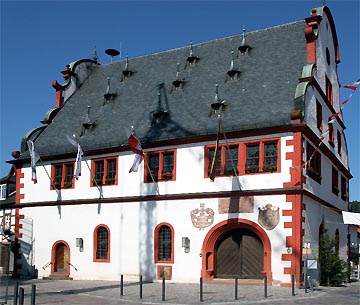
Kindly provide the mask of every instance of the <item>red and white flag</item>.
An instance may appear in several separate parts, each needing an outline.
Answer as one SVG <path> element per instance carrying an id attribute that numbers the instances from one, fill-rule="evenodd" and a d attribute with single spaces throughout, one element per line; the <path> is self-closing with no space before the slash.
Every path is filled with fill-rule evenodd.
<path id="1" fill-rule="evenodd" d="M 344 88 L 347 88 L 355 91 L 360 84 L 360 79 L 355 82 L 353 84 L 344 86 Z"/>
<path id="2" fill-rule="evenodd" d="M 133 132 L 130 133 L 127 129 L 128 141 L 129 143 L 132 151 L 136 154 L 135 155 L 132 167 L 130 168 L 129 173 L 138 171 L 138 168 L 142 161 L 143 161 L 144 155 L 140 142 Z"/>
<path id="3" fill-rule="evenodd" d="M 29 140 L 27 142 L 29 150 L 31 161 L 32 179 L 31 179 L 34 183 L 35 185 L 37 182 L 36 165 L 37 162 L 40 158 L 40 156 L 35 152 L 34 145 L 33 141 Z"/>
<path id="4" fill-rule="evenodd" d="M 75 163 L 74 174 L 74 178 L 78 179 L 81 175 L 81 163 L 83 155 L 83 152 L 81 147 L 79 143 L 68 136 L 66 136 L 68 140 L 73 146 L 77 147 L 77 155 Z"/>

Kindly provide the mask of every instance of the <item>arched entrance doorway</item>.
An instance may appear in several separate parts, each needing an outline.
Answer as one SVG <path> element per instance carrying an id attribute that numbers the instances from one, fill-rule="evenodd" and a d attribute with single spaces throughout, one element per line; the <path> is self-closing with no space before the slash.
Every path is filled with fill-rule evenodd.
<path id="1" fill-rule="evenodd" d="M 202 277 L 210 279 L 213 278 L 234 278 L 235 274 L 242 278 L 261 278 L 265 273 L 270 286 L 272 282 L 271 261 L 271 246 L 270 241 L 265 231 L 257 224 L 248 220 L 239 218 L 226 220 L 215 225 L 208 233 L 205 238 L 203 243 L 202 260 Z"/>
<path id="2" fill-rule="evenodd" d="M 227 232 L 222 235 L 215 250 L 216 263 L 216 267 L 214 276 L 217 278 L 233 278 L 236 276 L 241 279 L 258 279 L 262 278 L 262 274 L 264 261 L 264 254 L 262 242 L 254 232 L 247 229 L 238 228 Z"/>
<path id="3" fill-rule="evenodd" d="M 70 252 L 69 245 L 64 241 L 58 241 L 53 245 L 52 250 L 52 261 L 51 259 L 52 265 L 52 275 L 56 275 L 68 277 L 70 273 Z"/>

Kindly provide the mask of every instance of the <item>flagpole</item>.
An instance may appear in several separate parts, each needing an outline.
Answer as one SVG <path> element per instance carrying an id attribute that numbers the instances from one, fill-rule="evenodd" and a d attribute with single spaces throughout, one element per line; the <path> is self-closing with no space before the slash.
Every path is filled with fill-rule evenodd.
<path id="1" fill-rule="evenodd" d="M 56 187 L 44 164 L 40 156 L 39 155 L 39 160 L 47 175 L 50 181 L 53 188 L 57 193 L 58 194 L 58 198 L 57 201 L 61 201 L 62 200 L 61 197 L 61 191 L 57 188 Z"/>
<path id="2" fill-rule="evenodd" d="M 159 184 L 155 181 L 150 168 L 148 163 L 145 157 L 144 159 L 144 163 L 146 164 L 148 171 L 150 174 L 152 180 L 155 185 L 156 189 L 157 195 L 160 196 L 158 185 Z"/>
<path id="3" fill-rule="evenodd" d="M 221 129 L 223 134 L 227 149 L 229 152 L 229 154 L 231 162 L 232 168 L 236 177 L 236 180 L 238 184 L 240 190 L 242 189 L 239 177 L 237 173 L 237 168 L 236 170 L 235 165 L 231 154 L 230 153 L 230 148 L 227 140 L 226 135 L 224 131 L 221 119 L 220 117 L 220 121 Z"/>
<path id="4" fill-rule="evenodd" d="M 98 184 L 93 174 L 92 173 L 92 172 L 88 163 L 84 156 L 84 154 L 82 157 L 86 164 L 88 169 L 89 169 L 91 180 L 93 182 L 94 182 L 100 194 L 99 200 L 100 199 L 104 199 L 102 189 Z"/>
<path id="5" fill-rule="evenodd" d="M 219 119 L 218 124 L 217 132 L 216 143 L 213 158 L 211 164 L 210 172 L 209 174 L 210 182 L 214 182 L 216 173 L 216 162 L 218 149 L 219 143 L 220 125 L 221 120 L 221 116 L 219 113 L 218 118 Z"/>

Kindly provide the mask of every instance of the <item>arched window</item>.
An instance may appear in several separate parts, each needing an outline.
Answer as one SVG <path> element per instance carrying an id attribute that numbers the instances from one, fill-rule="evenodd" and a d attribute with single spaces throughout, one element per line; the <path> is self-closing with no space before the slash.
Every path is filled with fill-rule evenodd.
<path id="1" fill-rule="evenodd" d="M 154 236 L 154 253 L 155 257 L 154 258 L 155 262 L 174 263 L 174 242 L 173 244 L 174 236 L 174 231 L 171 225 L 166 223 L 163 223 L 158 225 L 155 229 Z"/>
<path id="2" fill-rule="evenodd" d="M 94 231 L 94 262 L 110 262 L 110 232 L 109 228 L 105 225 L 102 224 L 97 226 Z"/>

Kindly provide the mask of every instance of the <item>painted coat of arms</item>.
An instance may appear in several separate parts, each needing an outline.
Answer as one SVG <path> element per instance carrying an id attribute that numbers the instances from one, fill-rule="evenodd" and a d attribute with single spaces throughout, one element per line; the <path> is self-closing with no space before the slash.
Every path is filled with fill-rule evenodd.
<path id="1" fill-rule="evenodd" d="M 200 209 L 195 209 L 190 212 L 191 220 L 194 226 L 195 227 L 200 229 L 198 230 L 204 230 L 204 228 L 209 226 L 213 223 L 214 219 L 214 211 L 210 208 L 205 208 L 205 204 L 204 203 L 200 203 Z"/>
<path id="2" fill-rule="evenodd" d="M 267 204 L 265 207 L 259 208 L 258 221 L 261 226 L 268 230 L 271 230 L 275 228 L 279 222 L 280 218 L 280 216 L 279 212 L 280 208 L 279 207 L 277 208 L 271 204 Z"/>

